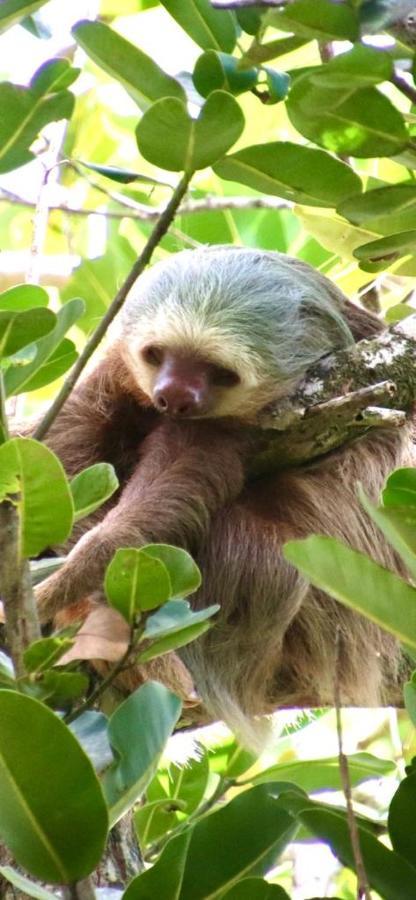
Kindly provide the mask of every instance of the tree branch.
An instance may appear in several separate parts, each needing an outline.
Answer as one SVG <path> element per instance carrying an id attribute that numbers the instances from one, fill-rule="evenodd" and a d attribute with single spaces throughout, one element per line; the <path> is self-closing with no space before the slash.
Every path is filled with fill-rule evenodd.
<path id="1" fill-rule="evenodd" d="M 32 436 L 38 440 L 43 439 L 54 421 L 66 400 L 72 391 L 87 363 L 105 335 L 111 323 L 123 305 L 130 290 L 149 262 L 157 245 L 165 234 L 174 218 L 181 201 L 188 187 L 191 175 L 184 173 L 164 211 L 158 220 L 144 248 L 104 316 L 86 344 L 84 349 L 49 409 Z"/>
<path id="2" fill-rule="evenodd" d="M 416 314 L 370 340 L 363 340 L 335 354 L 330 354 L 310 369 L 293 394 L 259 414 L 256 426 L 264 431 L 262 446 L 252 465 L 252 475 L 257 476 L 283 464 L 299 465 L 337 448 L 374 428 L 385 425 L 399 427 L 405 423 L 416 399 Z"/>

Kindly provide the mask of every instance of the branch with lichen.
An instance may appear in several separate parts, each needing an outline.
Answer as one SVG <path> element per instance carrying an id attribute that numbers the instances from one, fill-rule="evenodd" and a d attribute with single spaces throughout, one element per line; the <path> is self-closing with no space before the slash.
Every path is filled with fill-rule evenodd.
<path id="1" fill-rule="evenodd" d="M 386 427 L 402 427 L 408 421 L 416 399 L 416 315 L 413 315 L 374 338 L 361 341 L 339 352 L 326 356 L 310 369 L 293 394 L 259 414 L 256 429 L 263 432 L 260 452 L 252 461 L 252 473 L 257 476 L 282 465 L 299 465 L 338 448 L 375 428 Z"/>

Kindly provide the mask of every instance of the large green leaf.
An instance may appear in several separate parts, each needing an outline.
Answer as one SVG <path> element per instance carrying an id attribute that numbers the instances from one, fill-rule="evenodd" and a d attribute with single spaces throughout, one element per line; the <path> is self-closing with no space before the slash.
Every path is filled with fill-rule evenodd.
<path id="1" fill-rule="evenodd" d="M 364 866 L 370 885 L 386 900 L 414 900 L 416 879 L 416 870 L 405 859 L 386 847 L 365 828 L 358 826 L 360 845 Z M 301 811 L 299 816 L 304 825 L 320 839 L 328 843 L 334 853 L 343 864 L 355 870 L 355 858 L 352 849 L 349 827 L 345 816 L 335 811 L 327 809 L 312 808 Z"/>
<path id="2" fill-rule="evenodd" d="M 9 310 L 15 312 L 20 312 L 40 307 L 46 307 L 49 301 L 48 292 L 39 286 L 28 284 L 20 284 L 0 293 L 0 310 Z"/>
<path id="3" fill-rule="evenodd" d="M 137 127 L 136 132 L 138 146 L 141 153 L 148 161 L 167 170 L 191 172 L 212 165 L 236 142 L 244 127 L 244 116 L 238 104 L 231 95 L 223 91 L 213 91 L 205 102 L 197 119 L 191 118 L 183 102 L 172 97 L 160 100 L 147 110 Z"/>
<path id="4" fill-rule="evenodd" d="M 188 601 L 182 599 L 178 600 L 173 599 L 166 603 L 158 610 L 147 618 L 144 634 L 145 638 L 160 640 L 163 637 L 204 622 L 218 611 L 220 607 L 216 604 L 197 611 L 193 611 Z"/>
<path id="5" fill-rule="evenodd" d="M 311 72 L 311 80 L 319 86 L 337 87 L 347 87 L 350 90 L 376 84 L 390 79 L 393 71 L 392 58 L 388 53 L 378 48 L 356 44 L 351 50 L 335 56 L 322 66 Z"/>
<path id="6" fill-rule="evenodd" d="M 188 829 L 181 834 L 171 839 L 165 847 L 155 865 L 148 869 L 142 874 L 132 879 L 123 895 L 123 900 L 164 900 L 181 900 L 181 886 L 186 858 L 192 831 Z"/>
<path id="7" fill-rule="evenodd" d="M 401 556 L 414 579 L 416 576 L 416 508 L 409 506 L 402 508 L 387 508 L 374 506 L 366 496 L 363 490 L 359 492 L 360 500 L 366 511 L 380 529 L 397 552 Z"/>
<path id="8" fill-rule="evenodd" d="M 408 507 L 416 510 L 416 468 L 405 467 L 395 470 L 388 478 L 382 493 L 383 504 L 386 508 L 403 507 Z"/>
<path id="9" fill-rule="evenodd" d="M 57 319 L 51 310 L 41 307 L 22 311 L 0 310 L 0 357 L 9 357 L 19 352 L 22 348 L 26 347 L 51 332 L 55 325 Z"/>
<path id="10" fill-rule="evenodd" d="M 19 502 L 20 524 L 20 551 L 24 557 L 36 556 L 48 546 L 64 542 L 71 532 L 73 516 L 73 506 L 70 491 L 62 465 L 56 456 L 44 445 L 31 439 L 23 438 L 13 438 L 0 446 L 0 494 L 1 498 L 18 490 L 20 494 Z"/>
<path id="11" fill-rule="evenodd" d="M 369 87 L 352 90 L 347 79 L 344 87 L 328 87 L 317 80 L 313 70 L 295 80 L 287 100 L 287 109 L 290 120 L 297 130 L 310 140 L 337 154 L 346 154 L 356 157 L 368 157 L 391 156 L 400 152 L 407 145 L 408 137 L 403 117 L 386 96 L 373 87 Z"/>
<path id="12" fill-rule="evenodd" d="M 114 756 L 112 752 L 108 737 L 108 721 L 105 715 L 101 712 L 94 710 L 87 710 L 77 717 L 69 726 L 84 751 L 90 759 L 96 771 L 101 772 L 105 770 L 114 760 Z"/>
<path id="13" fill-rule="evenodd" d="M 7 396 L 33 390 L 52 380 L 66 370 L 66 363 L 70 364 L 76 356 L 76 352 L 72 343 L 64 339 L 64 335 L 84 312 L 84 302 L 80 299 L 73 299 L 64 305 L 57 314 L 55 327 L 43 338 L 36 342 L 36 357 L 25 366 L 9 368 L 5 373 L 4 379 Z"/>
<path id="14" fill-rule="evenodd" d="M 189 553 L 184 549 L 166 544 L 155 543 L 145 545 L 142 549 L 146 555 L 159 560 L 163 562 L 168 572 L 171 585 L 171 596 L 176 598 L 183 598 L 193 593 L 200 587 L 201 581 L 201 574 L 198 567 Z"/>
<path id="15" fill-rule="evenodd" d="M 71 883 L 88 875 L 99 862 L 107 834 L 107 811 L 100 786 L 91 764 L 74 737 L 61 720 L 43 705 L 28 697 L 9 691 L 0 691 L 0 836 L 19 864 L 34 876 L 48 883 Z"/>
<path id="16" fill-rule="evenodd" d="M 111 497 L 117 489 L 119 484 L 114 468 L 110 463 L 97 463 L 82 471 L 73 478 L 70 483 L 70 488 L 74 505 L 74 521 L 77 521 L 89 515 L 97 509 Z"/>
<path id="17" fill-rule="evenodd" d="M 29 148 L 43 127 L 50 122 L 70 117 L 74 106 L 74 95 L 65 89 L 54 92 L 49 82 L 44 83 L 42 69 L 33 77 L 29 89 L 6 81 L 0 84 L 0 173 L 9 171 L 27 163 L 34 158 L 34 154 Z M 42 89 L 36 81 L 39 76 Z"/>
<path id="18" fill-rule="evenodd" d="M 154 609 L 167 601 L 171 595 L 171 584 L 168 572 L 163 562 L 148 555 L 143 549 L 129 548 L 122 548 L 117 550 L 106 570 L 105 579 L 105 591 L 109 604 L 123 616 L 128 623 L 132 622 L 137 612 Z"/>
<path id="19" fill-rule="evenodd" d="M 189 846 L 180 893 L 181 900 L 195 900 L 222 895 L 246 875 L 264 875 L 296 833 L 297 824 L 293 817 L 279 807 L 265 785 L 259 785 L 241 794 L 209 816 L 199 820 L 193 830 Z M 209 866 L 205 865 L 209 858 Z"/>
<path id="20" fill-rule="evenodd" d="M 387 186 L 349 197 L 340 204 L 337 211 L 355 225 L 363 225 L 371 231 L 387 235 L 413 228 L 416 218 L 416 185 L 413 181 L 400 184 Z"/>
<path id="21" fill-rule="evenodd" d="M 169 842 L 154 867 L 132 881 L 123 900 L 146 900 L 151 897 L 156 897 L 160 900 L 170 900 L 174 896 L 183 900 L 200 900 L 221 897 L 247 875 L 264 875 L 297 832 L 297 824 L 293 817 L 279 806 L 263 784 L 239 795 L 223 807 L 197 822 L 192 831 L 188 830 Z"/>
<path id="22" fill-rule="evenodd" d="M 115 824 L 139 799 L 155 772 L 166 742 L 178 719 L 181 711 L 181 701 L 161 684 L 149 681 L 128 697 L 117 709 L 109 721 L 108 730 L 109 740 L 117 758 L 103 777 L 103 786 L 110 812 L 111 825 Z"/>
<path id="23" fill-rule="evenodd" d="M 284 555 L 292 563 L 315 585 L 324 590 L 345 605 L 365 615 L 382 627 L 394 634 L 398 639 L 412 647 L 416 647 L 416 589 L 377 563 L 333 538 L 313 535 L 304 540 L 287 542 L 284 549 Z"/>
<path id="24" fill-rule="evenodd" d="M 289 200 L 308 205 L 324 207 L 335 207 L 341 200 L 360 189 L 360 180 L 350 167 L 321 150 L 312 149 L 287 142 L 272 142 L 267 144 L 251 146 L 221 160 L 213 166 L 214 170 L 220 177 L 245 184 L 258 191 L 279 196 Z"/>
<path id="25" fill-rule="evenodd" d="M 211 627 L 212 623 L 208 621 L 204 621 L 193 625 L 183 629 L 179 629 L 173 633 L 153 642 L 149 647 L 139 653 L 137 660 L 140 663 L 147 662 L 155 657 L 160 656 L 184 646 L 202 635 Z"/>
<path id="26" fill-rule="evenodd" d="M 48 1 L 46 0 L 3 0 L 0 7 L 0 33 L 5 31 L 12 26 L 38 9 Z"/>
<path id="27" fill-rule="evenodd" d="M 406 859 L 412 866 L 416 866 L 416 836 L 414 824 L 416 801 L 416 772 L 412 771 L 401 783 L 391 801 L 389 809 L 388 822 L 389 833 L 394 850 Z"/>
<path id="28" fill-rule="evenodd" d="M 123 85 L 141 109 L 145 109 L 154 101 L 164 97 L 175 97 L 181 99 L 185 99 L 184 91 L 179 82 L 167 74 L 148 56 L 143 52 L 102 22 L 94 22 L 85 20 L 76 24 L 73 29 L 75 39 L 96 64 Z"/>
<path id="29" fill-rule="evenodd" d="M 172 765 L 166 770 L 158 773 L 150 784 L 146 792 L 146 803 L 135 812 L 134 819 L 141 847 L 147 846 L 168 832 L 192 813 L 200 804 L 204 798 L 210 775 L 210 767 L 208 761 L 208 754 L 204 753 L 202 758 L 190 759 L 186 764 Z"/>
<path id="30" fill-rule="evenodd" d="M 354 41 L 358 36 L 358 21 L 356 13 L 348 6 L 341 4 L 335 4 L 329 0 L 302 0 L 295 0 L 287 8 L 269 13 L 268 22 L 280 30 L 292 32 L 296 35 L 310 39 L 316 38 L 321 41 L 329 41 L 333 39 Z"/>
<path id="31" fill-rule="evenodd" d="M 308 760 L 296 760 L 275 765 L 259 773 L 252 778 L 252 784 L 280 781 L 292 782 L 308 793 L 329 790 L 342 790 L 343 786 L 339 764 L 339 757 L 328 757 L 328 758 Z M 370 779 L 375 779 L 395 771 L 396 767 L 394 762 L 376 757 L 368 753 L 363 752 L 348 756 L 348 767 L 351 784 L 354 786 Z"/>
<path id="32" fill-rule="evenodd" d="M 189 0 L 185 3 L 181 0 L 160 0 L 166 9 L 178 23 L 198 45 L 205 49 L 221 50 L 227 53 L 231 53 L 235 46 L 237 34 L 234 16 L 229 11 L 214 9 L 208 0 Z"/>
<path id="33" fill-rule="evenodd" d="M 365 243 L 354 250 L 354 256 L 364 264 L 375 266 L 377 270 L 387 267 L 404 256 L 410 256 L 414 258 L 416 246 L 416 228 L 412 230 L 396 233 L 383 238 Z"/>

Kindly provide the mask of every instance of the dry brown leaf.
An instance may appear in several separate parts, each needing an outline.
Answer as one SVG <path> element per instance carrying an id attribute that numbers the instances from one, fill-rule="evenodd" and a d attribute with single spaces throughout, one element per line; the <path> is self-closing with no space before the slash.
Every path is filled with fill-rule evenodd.
<path id="1" fill-rule="evenodd" d="M 74 644 L 70 649 L 59 661 L 60 666 L 76 660 L 85 659 L 83 660 L 101 659 L 110 662 L 117 662 L 127 650 L 129 638 L 129 628 L 126 622 L 118 612 L 103 604 L 98 606 L 90 612 L 74 639 Z"/>

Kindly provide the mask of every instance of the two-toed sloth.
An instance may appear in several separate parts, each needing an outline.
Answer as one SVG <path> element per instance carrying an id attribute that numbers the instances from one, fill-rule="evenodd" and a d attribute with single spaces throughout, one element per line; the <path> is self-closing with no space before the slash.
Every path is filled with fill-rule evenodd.
<path id="1" fill-rule="evenodd" d="M 251 718 L 283 706 L 332 704 L 336 669 L 342 703 L 377 705 L 398 676 L 399 655 L 394 638 L 308 584 L 281 554 L 285 541 L 313 533 L 331 534 L 393 568 L 394 556 L 355 498 L 358 479 L 374 498 L 388 473 L 396 466 L 410 463 L 409 436 L 386 428 L 304 467 L 283 469 L 251 483 L 245 472 L 252 448 L 245 427 L 264 406 L 290 392 L 317 359 L 381 329 L 375 317 L 352 305 L 331 282 L 304 263 L 277 253 L 230 247 L 183 251 L 154 266 L 141 278 L 126 302 L 118 335 L 95 370 L 84 379 L 66 403 L 47 438 L 70 475 L 99 460 L 113 462 L 122 486 L 119 495 L 99 516 L 82 522 L 84 535 L 70 553 L 62 569 L 39 586 L 39 601 L 44 619 L 101 588 L 105 569 L 117 547 L 138 547 L 153 540 L 187 547 L 202 569 L 203 584 L 193 602 L 196 608 L 219 602 L 221 608 L 215 627 L 180 652 L 210 715 L 223 718 L 236 730 L 248 734 Z"/>

